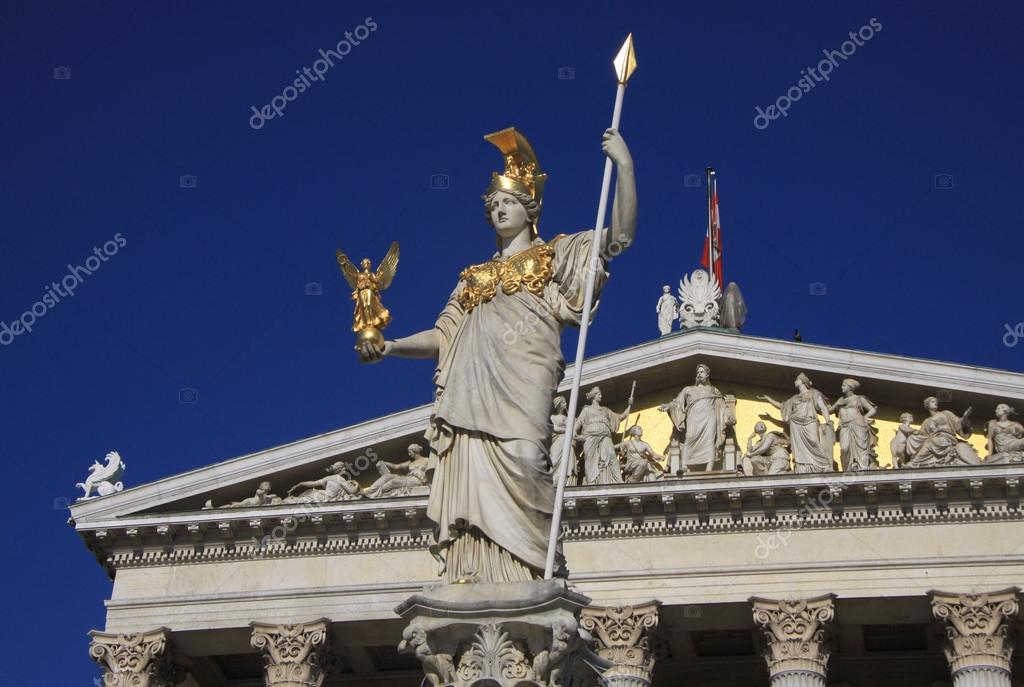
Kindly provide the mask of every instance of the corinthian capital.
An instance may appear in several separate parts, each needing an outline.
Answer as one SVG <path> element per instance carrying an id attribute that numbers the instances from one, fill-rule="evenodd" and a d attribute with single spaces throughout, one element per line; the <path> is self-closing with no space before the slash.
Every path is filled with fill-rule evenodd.
<path id="1" fill-rule="evenodd" d="M 969 594 L 959 594 L 936 591 L 929 592 L 934 617 L 944 623 L 946 635 L 945 652 L 955 682 L 960 682 L 957 678 L 966 673 L 978 671 L 995 672 L 1009 685 L 1010 665 L 1013 650 L 1012 639 L 1012 628 L 1019 609 L 1019 588 L 1011 587 L 997 592 Z"/>
<path id="2" fill-rule="evenodd" d="M 125 634 L 116 634 L 94 631 L 89 632 L 91 639 L 89 656 L 103 668 L 103 687 L 172 687 L 184 681 L 188 672 L 187 668 L 176 661 L 169 631 L 165 628 L 160 628 L 148 632 Z"/>
<path id="3" fill-rule="evenodd" d="M 603 607 L 591 606 L 581 609 L 580 626 L 595 638 L 595 650 L 599 656 L 612 664 L 602 676 L 609 685 L 643 687 L 650 685 L 655 659 L 650 646 L 650 634 L 658 623 L 659 602 L 653 601 L 640 605 L 617 607 Z"/>
<path id="4" fill-rule="evenodd" d="M 764 638 L 764 654 L 772 685 L 824 685 L 830 649 L 829 635 L 834 617 L 834 594 L 827 594 L 819 597 L 797 600 L 773 600 L 754 597 L 751 601 L 753 608 L 753 618 Z"/>
<path id="5" fill-rule="evenodd" d="M 328 619 L 320 619 L 308 623 L 276 625 L 254 622 L 250 624 L 252 630 L 251 645 L 262 652 L 265 663 L 265 683 L 267 687 L 320 687 L 323 683 L 329 657 L 328 634 Z"/>

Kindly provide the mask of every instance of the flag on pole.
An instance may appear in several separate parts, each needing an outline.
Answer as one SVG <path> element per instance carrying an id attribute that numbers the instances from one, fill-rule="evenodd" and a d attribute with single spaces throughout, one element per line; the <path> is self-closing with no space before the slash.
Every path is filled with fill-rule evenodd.
<path id="1" fill-rule="evenodd" d="M 724 289 L 723 273 L 721 227 L 717 190 L 717 180 L 713 168 L 707 168 L 708 205 L 708 219 L 707 232 L 701 262 L 702 266 L 716 279 L 720 287 Z"/>

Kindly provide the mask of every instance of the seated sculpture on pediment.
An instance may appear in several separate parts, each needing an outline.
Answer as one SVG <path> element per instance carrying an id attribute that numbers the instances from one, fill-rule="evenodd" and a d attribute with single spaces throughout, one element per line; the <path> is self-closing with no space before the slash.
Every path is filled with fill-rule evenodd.
<path id="1" fill-rule="evenodd" d="M 763 422 L 759 421 L 755 424 L 754 430 L 748 438 L 746 451 L 743 455 L 741 461 L 742 474 L 749 476 L 774 475 L 790 472 L 789 438 L 783 433 L 776 431 L 768 432 L 766 426 Z M 759 440 L 757 444 L 753 444 L 755 437 Z"/>
<path id="2" fill-rule="evenodd" d="M 275 505 L 281 503 L 282 499 L 271 492 L 272 487 L 270 481 L 261 481 L 254 495 L 238 501 L 225 504 L 218 508 L 241 507 L 254 507 L 266 505 Z M 202 510 L 214 509 L 212 500 L 207 500 Z"/>
<path id="3" fill-rule="evenodd" d="M 987 443 L 988 455 L 985 459 L 985 463 L 999 464 L 1024 462 L 1024 426 L 1020 423 L 1009 419 L 1009 415 L 1017 413 L 1014 408 L 1004 403 L 999 403 L 995 409 L 996 419 L 987 422 Z"/>
<path id="4" fill-rule="evenodd" d="M 378 461 L 377 466 L 381 476 L 370 486 L 363 490 L 363 494 L 370 498 L 392 497 L 409 495 L 412 490 L 418 487 L 428 486 L 427 471 L 429 460 L 424 454 L 422 446 L 412 443 L 408 448 L 409 460 L 399 463 L 393 463 L 385 461 Z"/>
<path id="5" fill-rule="evenodd" d="M 971 411 L 970 406 L 961 417 L 948 410 L 939 410 L 937 397 L 927 397 L 923 403 L 929 414 L 918 429 L 907 437 L 906 450 L 907 459 L 905 468 L 937 467 L 980 464 L 980 458 L 975 450 L 964 438 L 969 437 L 971 433 L 969 418 Z"/>
<path id="6" fill-rule="evenodd" d="M 640 426 L 634 425 L 626 431 L 624 441 L 615 446 L 624 460 L 624 482 L 633 483 L 656 481 L 664 475 L 665 470 L 659 461 L 666 461 L 665 457 L 656 453 L 650 445 L 642 439 L 643 431 Z"/>
<path id="7" fill-rule="evenodd" d="M 342 461 L 337 461 L 327 468 L 328 476 L 320 479 L 300 482 L 289 489 L 287 498 L 283 499 L 283 503 L 316 503 L 357 499 L 362 497 L 359 485 L 356 481 L 349 478 L 349 469 L 348 464 Z M 293 494 L 297 489 L 305 489 L 301 493 Z"/>

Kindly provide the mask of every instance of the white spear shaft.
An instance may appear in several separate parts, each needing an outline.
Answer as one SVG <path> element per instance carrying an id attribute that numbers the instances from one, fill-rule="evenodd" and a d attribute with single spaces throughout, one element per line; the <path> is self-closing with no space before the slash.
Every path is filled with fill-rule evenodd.
<path id="1" fill-rule="evenodd" d="M 573 455 L 574 427 L 578 403 L 585 349 L 593 300 L 593 293 L 596 271 L 600 266 L 600 254 L 602 247 L 602 237 L 613 168 L 613 163 L 610 158 L 606 158 L 600 198 L 586 274 L 583 309 L 567 414 L 566 434 L 560 463 L 545 566 L 545 580 L 553 577 L 556 552 L 561 532 L 561 519 L 565 485 L 570 461 Z M 626 83 L 635 66 L 632 44 L 632 33 L 623 45 L 614 63 L 617 69 L 618 83 L 612 119 L 611 128 L 618 130 Z"/>

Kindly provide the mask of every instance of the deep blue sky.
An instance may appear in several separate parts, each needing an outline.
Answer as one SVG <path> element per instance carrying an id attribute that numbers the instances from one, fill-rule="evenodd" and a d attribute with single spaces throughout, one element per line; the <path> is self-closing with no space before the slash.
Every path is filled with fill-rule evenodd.
<path id="1" fill-rule="evenodd" d="M 705 223 L 704 188 L 686 188 L 683 178 L 713 164 L 719 171 L 727 279 L 739 281 L 750 308 L 747 333 L 787 339 L 798 326 L 805 341 L 1021 370 L 1024 346 L 1004 347 L 1005 325 L 1024 321 L 1020 299 L 1024 99 L 1021 94 L 1023 9 L 1019 3 L 611 3 L 559 4 L 233 3 L 68 3 L 3 1 L 0 5 L 0 114 L 2 207 L 0 321 L 10 323 L 43 297 L 46 288 L 120 232 L 127 244 L 0 354 L 7 512 L 5 649 L 10 656 L 4 683 L 33 682 L 43 660 L 48 684 L 86 684 L 95 673 L 86 651 L 86 630 L 103 626 L 109 582 L 68 526 L 63 505 L 91 462 L 113 448 L 123 453 L 131 486 L 424 402 L 430 395 L 428 363 L 396 360 L 369 368 L 357 366 L 352 348 L 351 306 L 333 251 L 379 259 L 393 238 L 403 245 L 398 277 L 384 299 L 396 317 L 388 335 L 403 335 L 431 325 L 463 266 L 488 258 L 494 244 L 479 198 L 501 157 L 481 136 L 512 124 L 528 134 L 549 177 L 542 234 L 579 230 L 593 223 L 602 166 L 599 139 L 609 120 L 615 85 L 609 63 L 627 31 L 634 31 L 640 65 L 627 92 L 622 129 L 635 157 L 640 205 L 638 243 L 614 264 L 588 351 L 606 352 L 648 340 L 657 333 L 653 308 L 663 283 L 674 283 L 698 261 Z M 250 106 L 261 107 L 369 15 L 379 28 L 258 132 L 249 127 Z M 873 17 L 883 28 L 764 131 L 754 128 L 755 106 L 766 107 Z M 434 174 L 449 175 L 449 188 L 430 188 Z M 939 174 L 952 174 L 952 188 L 935 188 Z M 825 295 L 810 295 L 811 282 L 826 283 Z M 574 79 L 558 79 L 560 66 L 575 69 Z M 182 175 L 195 175 L 195 188 L 182 188 Z M 306 295 L 306 284 L 316 282 L 323 295 Z"/>

